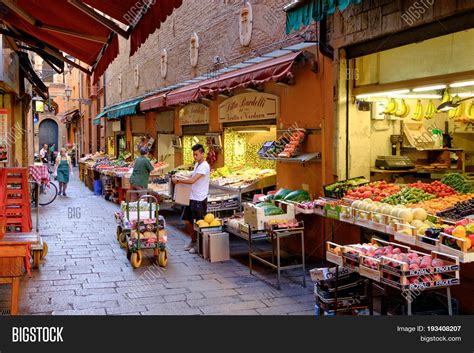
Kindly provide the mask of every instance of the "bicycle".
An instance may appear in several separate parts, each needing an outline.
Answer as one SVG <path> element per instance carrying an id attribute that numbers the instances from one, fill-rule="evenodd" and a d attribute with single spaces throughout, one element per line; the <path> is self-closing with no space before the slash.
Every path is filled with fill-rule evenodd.
<path id="1" fill-rule="evenodd" d="M 50 180 L 43 179 L 39 185 L 39 191 L 40 192 L 36 193 L 36 189 L 38 188 L 38 184 L 35 184 L 35 187 L 31 191 L 31 197 L 33 204 L 34 202 L 35 207 L 48 205 L 55 201 L 57 197 L 58 193 L 58 189 L 56 185 L 51 181 L 51 177 Z M 51 176 L 53 173 L 50 167 L 48 165 L 48 172 Z M 38 199 L 36 199 L 36 195 L 38 195 Z"/>

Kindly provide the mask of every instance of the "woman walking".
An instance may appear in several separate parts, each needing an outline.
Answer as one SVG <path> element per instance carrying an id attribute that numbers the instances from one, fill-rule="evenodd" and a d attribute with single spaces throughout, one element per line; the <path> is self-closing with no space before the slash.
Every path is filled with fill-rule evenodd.
<path id="1" fill-rule="evenodd" d="M 61 148 L 60 154 L 56 160 L 56 169 L 57 179 L 59 183 L 59 195 L 67 196 L 66 195 L 67 184 L 69 183 L 69 177 L 73 175 L 71 159 L 67 154 L 65 148 Z"/>

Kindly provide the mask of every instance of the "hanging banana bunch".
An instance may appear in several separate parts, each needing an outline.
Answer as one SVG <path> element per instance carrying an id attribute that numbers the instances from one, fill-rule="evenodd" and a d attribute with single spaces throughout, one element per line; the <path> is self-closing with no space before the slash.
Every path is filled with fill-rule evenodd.
<path id="1" fill-rule="evenodd" d="M 449 119 L 455 119 L 459 112 L 458 111 L 459 106 L 458 108 L 454 108 L 448 111 L 448 115 Z M 460 98 L 458 95 L 457 95 L 452 98 L 452 103 L 455 104 L 459 102 Z"/>
<path id="2" fill-rule="evenodd" d="M 463 116 L 466 111 L 466 107 L 465 102 L 461 102 L 461 103 L 455 110 L 455 120 L 458 121 L 462 121 L 466 120 L 466 117 Z"/>
<path id="3" fill-rule="evenodd" d="M 421 100 L 418 100 L 416 106 L 414 113 L 411 119 L 415 121 L 421 121 L 423 117 L 423 108 Z"/>
<path id="4" fill-rule="evenodd" d="M 436 111 L 436 108 L 432 100 L 430 99 L 426 108 L 426 110 L 424 116 L 425 119 L 429 120 L 433 118 Z"/>
<path id="5" fill-rule="evenodd" d="M 389 102 L 384 111 L 384 114 L 389 115 L 395 115 L 398 109 L 398 105 L 395 99 L 393 98 L 392 97 L 389 101 Z"/>
<path id="6" fill-rule="evenodd" d="M 452 100 L 453 99 L 451 95 L 449 94 L 449 90 L 447 89 L 445 89 L 443 93 L 443 95 L 441 103 L 442 104 Z M 443 111 L 436 110 L 437 113 L 439 113 Z"/>
<path id="7" fill-rule="evenodd" d="M 474 100 L 468 107 L 466 111 L 466 113 L 468 120 L 474 121 Z"/>
<path id="8" fill-rule="evenodd" d="M 403 118 L 407 117 L 410 111 L 410 109 L 409 105 L 407 105 L 404 99 L 401 99 L 401 103 L 399 104 L 396 112 L 395 115 L 400 118 Z"/>

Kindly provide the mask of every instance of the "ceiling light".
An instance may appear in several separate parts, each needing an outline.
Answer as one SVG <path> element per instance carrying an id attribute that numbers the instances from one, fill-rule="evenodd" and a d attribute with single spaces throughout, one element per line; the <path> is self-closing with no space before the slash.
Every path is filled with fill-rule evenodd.
<path id="1" fill-rule="evenodd" d="M 463 98 L 474 97 L 474 92 L 463 92 L 461 93 L 455 94 L 461 98 Z"/>
<path id="2" fill-rule="evenodd" d="M 441 99 L 442 97 L 441 95 L 431 94 L 415 94 L 409 95 L 411 94 L 407 94 L 403 95 L 397 95 L 393 96 L 393 98 L 404 99 Z"/>
<path id="3" fill-rule="evenodd" d="M 474 86 L 474 81 L 466 81 L 462 82 L 459 82 L 451 84 L 450 87 L 454 88 L 459 87 Z"/>
<path id="4" fill-rule="evenodd" d="M 391 97 L 397 95 L 409 93 L 411 91 L 408 89 L 404 89 L 400 90 L 392 91 L 380 92 L 370 93 L 358 95 L 355 97 L 358 99 L 368 98 L 375 97 Z"/>
<path id="5" fill-rule="evenodd" d="M 423 92 L 437 90 L 445 89 L 448 86 L 444 84 L 439 84 L 441 85 L 434 85 L 430 86 L 418 87 L 413 89 L 413 92 Z"/>

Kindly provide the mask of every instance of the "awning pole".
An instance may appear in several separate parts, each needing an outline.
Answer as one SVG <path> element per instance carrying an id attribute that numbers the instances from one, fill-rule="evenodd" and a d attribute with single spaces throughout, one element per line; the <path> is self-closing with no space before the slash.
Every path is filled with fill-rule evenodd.
<path id="1" fill-rule="evenodd" d="M 120 35 L 126 39 L 129 39 L 130 33 L 124 30 L 119 26 L 112 21 L 96 12 L 91 8 L 86 5 L 81 1 L 77 0 L 68 0 L 69 3 L 74 6 L 100 23 L 116 33 Z"/>

